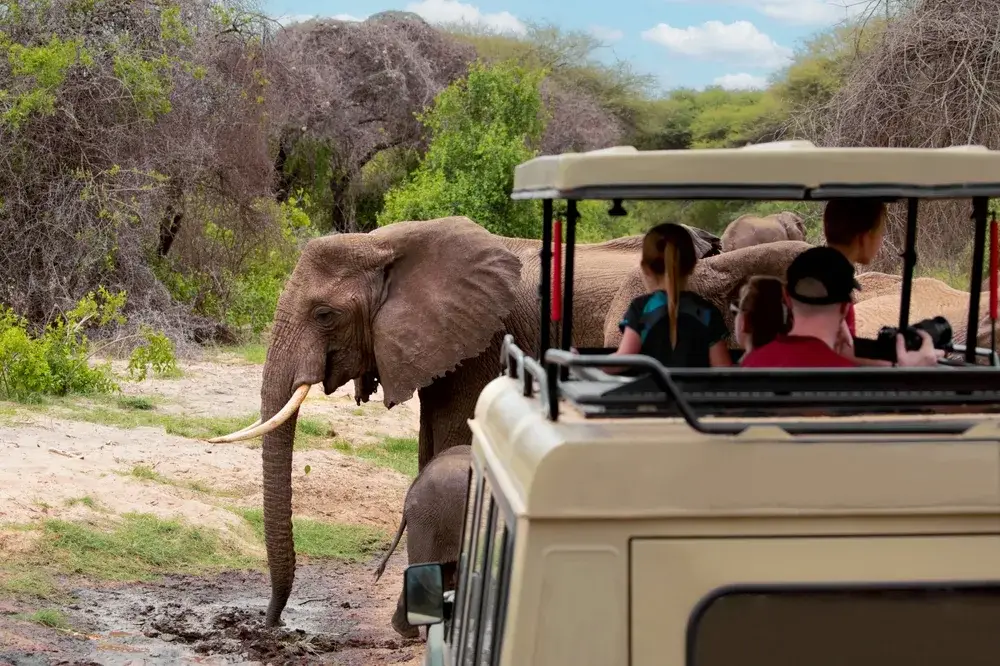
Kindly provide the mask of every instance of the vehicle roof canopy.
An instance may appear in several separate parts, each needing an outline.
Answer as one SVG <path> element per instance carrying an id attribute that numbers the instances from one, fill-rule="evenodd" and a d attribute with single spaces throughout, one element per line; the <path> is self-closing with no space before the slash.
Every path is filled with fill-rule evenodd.
<path id="1" fill-rule="evenodd" d="M 735 437 L 698 434 L 680 419 L 640 418 L 589 421 L 573 417 L 573 406 L 564 405 L 560 422 L 548 421 L 536 398 L 524 397 L 519 380 L 505 376 L 494 379 L 479 396 L 472 425 L 476 455 L 484 458 L 513 513 L 534 518 L 636 518 L 759 515 L 852 515 L 884 512 L 1000 514 L 1000 425 L 989 416 L 963 435 L 886 437 L 875 444 L 870 436 L 823 436 L 817 444 L 793 437 L 774 425 L 753 428 Z"/>
<path id="2" fill-rule="evenodd" d="M 862 148 L 818 147 L 807 140 L 756 144 L 738 148 L 640 151 L 628 145 L 587 152 L 540 156 L 515 167 L 513 199 L 696 199 L 701 198 L 794 200 L 870 196 L 878 197 L 955 198 L 1000 196 L 1000 152 L 976 144 L 943 148 Z"/>

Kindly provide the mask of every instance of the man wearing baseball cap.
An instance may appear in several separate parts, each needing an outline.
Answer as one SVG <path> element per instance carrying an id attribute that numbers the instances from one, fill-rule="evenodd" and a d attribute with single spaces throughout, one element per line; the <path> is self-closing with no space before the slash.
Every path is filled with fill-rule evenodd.
<path id="1" fill-rule="evenodd" d="M 852 290 L 860 288 L 855 278 L 854 266 L 841 252 L 830 247 L 815 247 L 800 253 L 789 266 L 786 273 L 786 289 L 790 302 L 793 324 L 788 334 L 780 335 L 771 342 L 747 353 L 740 363 L 744 367 L 857 367 L 856 363 L 834 351 L 851 301 Z M 922 331 L 917 331 L 923 337 L 923 344 L 918 351 L 906 351 L 903 336 L 897 336 L 897 366 L 935 366 L 944 351 L 936 350 L 929 335 Z"/>

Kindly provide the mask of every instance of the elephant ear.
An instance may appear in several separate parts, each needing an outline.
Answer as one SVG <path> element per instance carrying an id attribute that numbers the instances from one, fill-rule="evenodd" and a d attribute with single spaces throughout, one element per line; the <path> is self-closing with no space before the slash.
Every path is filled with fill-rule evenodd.
<path id="1" fill-rule="evenodd" d="M 515 301 L 522 267 L 521 260 L 506 247 L 499 238 L 465 217 L 450 217 L 433 220 L 395 223 L 372 232 L 389 258 L 383 269 L 384 278 L 381 303 L 373 317 L 373 343 L 379 378 L 387 407 L 406 401 L 419 389 L 458 366 L 460 362 L 484 351 L 501 328 Z"/>

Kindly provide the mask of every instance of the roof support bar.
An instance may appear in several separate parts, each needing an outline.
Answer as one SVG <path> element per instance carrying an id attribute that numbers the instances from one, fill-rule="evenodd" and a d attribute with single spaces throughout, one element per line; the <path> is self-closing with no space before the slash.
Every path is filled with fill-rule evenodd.
<path id="1" fill-rule="evenodd" d="M 550 339 L 551 321 L 550 316 L 552 239 L 553 203 L 552 199 L 544 199 L 543 204 L 542 240 L 540 254 L 540 284 L 539 288 L 540 308 L 540 335 L 537 358 L 541 359 L 550 345 Z"/>
<path id="2" fill-rule="evenodd" d="M 979 312 L 987 229 L 988 197 L 974 197 L 973 202 L 973 217 L 975 226 L 973 254 L 970 284 L 970 296 L 967 327 L 966 328 L 966 344 L 965 363 L 970 364 L 976 364 L 976 340 L 978 336 L 979 322 Z"/>
<path id="3" fill-rule="evenodd" d="M 576 224 L 579 218 L 579 214 L 576 200 L 567 200 L 566 229 L 566 244 L 564 274 L 563 304 L 561 328 L 562 338 L 560 348 L 568 351 L 572 345 L 572 329 L 574 282 L 575 246 Z M 563 382 L 568 379 L 568 367 L 563 366 L 560 371 Z"/>
<path id="4" fill-rule="evenodd" d="M 899 316 L 899 332 L 904 331 L 908 326 L 908 320 L 911 302 L 913 276 L 915 267 L 917 262 L 916 243 L 918 208 L 918 199 L 910 197 L 907 201 L 907 229 L 904 242 L 905 248 L 902 255 L 903 261 L 903 278 L 900 311 Z"/>

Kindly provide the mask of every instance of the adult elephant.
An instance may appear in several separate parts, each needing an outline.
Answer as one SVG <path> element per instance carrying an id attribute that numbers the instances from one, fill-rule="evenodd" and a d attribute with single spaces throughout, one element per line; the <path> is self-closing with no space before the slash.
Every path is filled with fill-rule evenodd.
<path id="1" fill-rule="evenodd" d="M 450 217 L 436 220 L 401 222 L 364 234 L 340 234 L 309 241 L 278 301 L 264 369 L 261 393 L 261 424 L 214 441 L 234 441 L 263 435 L 264 526 L 272 593 L 266 617 L 266 626 L 277 626 L 291 590 L 295 564 L 291 518 L 291 468 L 297 410 L 312 386 L 321 382 L 327 395 L 356 377 L 378 377 L 388 409 L 409 399 L 416 390 L 420 401 L 419 470 L 437 453 L 472 440 L 467 424 L 482 388 L 500 373 L 499 352 L 504 334 L 509 332 L 525 350 L 535 349 L 538 338 L 539 241 L 495 236 L 465 217 Z M 641 237 L 636 236 L 576 248 L 573 341 L 576 346 L 601 346 L 605 313 L 623 278 L 638 265 Z"/>
<path id="2" fill-rule="evenodd" d="M 739 290 L 748 279 L 755 275 L 767 275 L 783 278 L 788 266 L 797 255 L 813 246 L 803 241 L 781 241 L 741 249 L 709 257 L 699 261 L 688 283 L 688 289 L 705 297 L 720 309 L 725 319 L 727 327 L 732 331 L 734 318 L 728 305 L 738 302 Z M 645 291 L 640 270 L 634 269 L 624 280 L 607 310 L 604 325 L 604 347 L 618 347 L 622 334 L 618 326 L 631 301 Z"/>
<path id="3" fill-rule="evenodd" d="M 761 217 L 748 214 L 742 215 L 731 222 L 724 231 L 721 238 L 721 248 L 723 253 L 745 248 L 760 244 L 784 241 L 805 241 L 806 231 L 802 218 L 793 212 L 786 211 Z"/>

